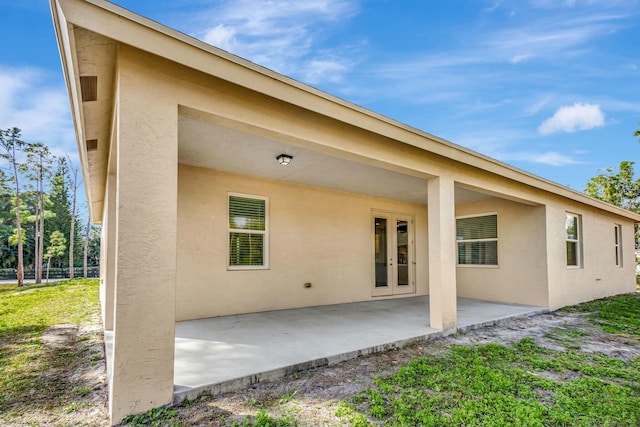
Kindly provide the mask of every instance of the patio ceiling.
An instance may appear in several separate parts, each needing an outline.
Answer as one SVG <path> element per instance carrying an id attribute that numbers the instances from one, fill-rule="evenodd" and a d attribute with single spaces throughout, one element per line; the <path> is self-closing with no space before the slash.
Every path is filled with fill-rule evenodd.
<path id="1" fill-rule="evenodd" d="M 295 145 L 290 144 L 234 129 L 208 121 L 199 120 L 184 114 L 179 117 L 179 144 L 178 157 L 180 163 L 223 171 L 300 184 L 309 185 L 412 203 L 425 204 L 427 200 L 427 177 L 421 177 L 373 166 L 353 160 Z M 456 188 L 456 202 L 460 203 L 490 198 L 490 195 L 462 188 Z M 293 156 L 291 164 L 282 167 L 275 158 L 284 153 Z"/>

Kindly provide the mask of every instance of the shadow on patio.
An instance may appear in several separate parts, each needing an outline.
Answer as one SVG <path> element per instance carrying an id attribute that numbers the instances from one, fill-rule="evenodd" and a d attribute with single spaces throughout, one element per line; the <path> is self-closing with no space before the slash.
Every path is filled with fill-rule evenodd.
<path id="1" fill-rule="evenodd" d="M 265 312 L 178 322 L 176 326 L 174 389 L 174 401 L 179 402 L 187 398 L 191 399 L 205 391 L 216 394 L 241 388 L 259 382 L 280 377 L 297 371 L 333 364 L 367 354 L 405 346 L 412 343 L 442 336 L 443 332 L 429 327 L 429 296 L 423 296 Z M 458 298 L 458 331 L 486 325 L 514 316 L 531 315 L 548 311 L 543 307 L 509 304 Z"/>

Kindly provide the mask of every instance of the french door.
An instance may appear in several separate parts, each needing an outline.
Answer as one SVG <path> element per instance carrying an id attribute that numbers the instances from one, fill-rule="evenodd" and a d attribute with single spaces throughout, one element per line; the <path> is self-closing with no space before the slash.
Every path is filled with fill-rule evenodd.
<path id="1" fill-rule="evenodd" d="M 372 216 L 373 228 L 373 246 L 374 267 L 373 296 L 382 296 L 415 293 L 415 266 L 414 243 L 414 225 L 413 216 L 404 214 L 374 211 Z"/>

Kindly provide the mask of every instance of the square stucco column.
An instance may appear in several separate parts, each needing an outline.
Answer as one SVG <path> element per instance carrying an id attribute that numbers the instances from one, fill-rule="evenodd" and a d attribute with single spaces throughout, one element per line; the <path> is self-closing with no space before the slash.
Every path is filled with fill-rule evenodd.
<path id="1" fill-rule="evenodd" d="M 176 240 L 177 226 L 177 104 L 142 73 L 120 71 L 116 115 L 117 126 L 116 209 L 116 247 L 113 352 L 110 376 L 109 407 L 112 424 L 117 423 L 126 415 L 144 412 L 152 408 L 171 403 L 173 399 L 175 330 Z"/>
<path id="2" fill-rule="evenodd" d="M 445 330 L 455 328 L 457 322 L 456 280 L 455 211 L 454 182 L 452 178 L 446 177 L 437 177 L 428 180 L 428 232 L 429 254 L 429 290 L 430 312 L 430 327 Z"/>

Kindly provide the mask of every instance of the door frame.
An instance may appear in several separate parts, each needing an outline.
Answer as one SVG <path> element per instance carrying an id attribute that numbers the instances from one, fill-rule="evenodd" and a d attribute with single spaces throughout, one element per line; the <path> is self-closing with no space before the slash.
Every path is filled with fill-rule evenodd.
<path id="1" fill-rule="evenodd" d="M 406 294 L 414 294 L 416 290 L 415 222 L 415 215 L 401 212 L 372 209 L 370 218 L 371 246 L 371 258 L 372 262 L 371 269 L 371 284 L 373 297 L 394 296 Z M 376 218 L 383 218 L 387 220 L 387 257 L 386 261 L 387 269 L 387 286 L 376 286 Z M 408 236 L 406 260 L 408 280 L 408 285 L 398 285 L 398 256 L 397 225 L 398 221 L 407 221 L 408 229 Z"/>

